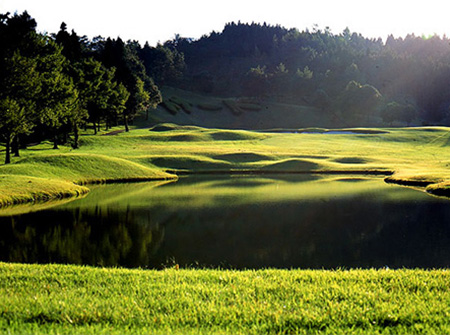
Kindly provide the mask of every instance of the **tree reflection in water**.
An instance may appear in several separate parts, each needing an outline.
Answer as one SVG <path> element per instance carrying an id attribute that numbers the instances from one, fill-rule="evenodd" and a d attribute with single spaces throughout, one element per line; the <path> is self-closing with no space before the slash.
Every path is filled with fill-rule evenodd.
<path id="1" fill-rule="evenodd" d="M 142 215 L 137 219 L 135 214 L 128 206 L 125 211 L 107 208 L 106 213 L 103 208 L 96 206 L 93 213 L 89 210 L 77 208 L 72 211 L 45 211 L 8 218 L 1 218 L 1 221 L 11 221 L 9 222 L 1 222 L 0 229 L 1 233 L 0 252 L 3 261 L 29 263 L 60 263 L 83 264 L 102 266 L 116 266 L 137 267 L 145 265 L 152 266 L 152 257 L 158 249 L 164 237 L 164 226 L 152 221 L 150 212 L 143 223 Z"/>
<path id="2" fill-rule="evenodd" d="M 9 217 L 0 217 L 0 260 L 10 262 L 37 263 L 66 263 L 111 266 L 161 268 L 175 262 L 182 266 L 247 268 L 281 268 L 392 267 L 450 267 L 450 201 L 437 199 L 415 191 L 387 186 L 361 193 L 330 196 L 305 197 L 302 183 L 289 183 L 277 189 L 290 195 L 284 199 L 274 198 L 273 191 L 261 180 L 237 180 L 238 187 L 232 192 L 223 180 L 213 183 L 189 179 L 182 183 L 148 189 L 144 186 L 125 185 L 102 188 L 97 195 L 66 205 L 43 211 Z M 121 193 L 124 197 L 111 200 L 111 196 Z M 365 191 L 372 184 L 360 184 Z M 386 192 L 396 192 L 394 197 L 386 196 Z M 324 184 L 328 190 L 333 184 Z M 399 198 L 400 193 L 408 197 Z"/>

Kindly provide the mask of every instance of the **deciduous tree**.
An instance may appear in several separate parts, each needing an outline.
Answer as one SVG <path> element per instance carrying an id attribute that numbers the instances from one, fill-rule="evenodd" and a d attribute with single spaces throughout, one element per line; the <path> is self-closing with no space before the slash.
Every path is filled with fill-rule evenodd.
<path id="1" fill-rule="evenodd" d="M 4 98 L 0 98 L 0 135 L 5 144 L 6 149 L 5 164 L 9 164 L 11 161 L 10 155 L 11 143 L 14 137 L 20 134 L 28 133 L 32 129 L 33 125 L 29 120 L 26 113 L 25 108 L 20 106 L 18 102 L 8 97 Z"/>
<path id="2" fill-rule="evenodd" d="M 36 96 L 41 93 L 40 76 L 36 69 L 37 63 L 36 59 L 24 57 L 17 50 L 11 58 L 4 60 L 4 66 L 0 80 L 0 93 L 1 109 L 0 124 L 1 132 L 6 143 L 7 153 L 5 163 L 10 163 L 10 148 L 12 140 L 22 134 L 27 134 L 33 127 L 36 121 L 34 114 L 36 105 L 35 100 Z"/>

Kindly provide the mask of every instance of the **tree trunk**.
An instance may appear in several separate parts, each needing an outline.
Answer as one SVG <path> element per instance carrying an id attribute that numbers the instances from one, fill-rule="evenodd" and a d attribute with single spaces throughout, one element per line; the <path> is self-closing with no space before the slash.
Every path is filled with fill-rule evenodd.
<path id="1" fill-rule="evenodd" d="M 58 146 L 58 137 L 55 131 L 54 138 L 54 144 L 53 149 L 59 149 Z"/>
<path id="2" fill-rule="evenodd" d="M 93 121 L 94 135 L 98 134 L 97 133 L 97 129 L 95 121 Z"/>
<path id="3" fill-rule="evenodd" d="M 123 116 L 124 120 L 125 130 L 127 132 L 129 132 L 128 121 L 128 119 L 125 113 Z"/>
<path id="4" fill-rule="evenodd" d="M 79 130 L 78 125 L 75 124 L 74 127 L 74 140 L 73 149 L 78 149 L 79 147 Z"/>
<path id="5" fill-rule="evenodd" d="M 14 154 L 14 157 L 20 157 L 19 150 L 19 136 L 17 135 L 13 137 L 13 140 L 11 146 L 11 153 Z"/>
<path id="6" fill-rule="evenodd" d="M 11 161 L 10 151 L 11 141 L 10 137 L 9 136 L 6 140 L 6 151 L 5 160 L 5 164 L 9 164 Z"/>

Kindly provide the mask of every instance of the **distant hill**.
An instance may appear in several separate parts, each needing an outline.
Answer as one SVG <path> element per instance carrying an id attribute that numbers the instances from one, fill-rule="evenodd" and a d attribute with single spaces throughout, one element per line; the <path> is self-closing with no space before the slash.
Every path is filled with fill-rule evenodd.
<path id="1" fill-rule="evenodd" d="M 326 114 L 337 115 L 344 125 L 402 125 L 449 124 L 450 88 L 450 39 L 436 36 L 427 38 L 410 35 L 403 39 L 390 36 L 385 43 L 380 39 L 368 39 L 357 33 L 352 33 L 348 29 L 337 35 L 325 30 L 302 31 L 269 25 L 230 23 L 219 33 L 213 32 L 195 41 L 178 37 L 163 46 L 184 56 L 185 68 L 182 77 L 169 85 L 210 96 L 250 98 L 259 100 L 317 109 Z M 327 115 L 322 122 L 326 123 L 335 116 Z M 274 120 L 284 115 L 279 113 Z"/>

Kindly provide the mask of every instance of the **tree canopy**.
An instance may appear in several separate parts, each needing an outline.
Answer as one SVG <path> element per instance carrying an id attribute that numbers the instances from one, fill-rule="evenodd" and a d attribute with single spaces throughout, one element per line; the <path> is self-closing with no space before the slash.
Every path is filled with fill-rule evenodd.
<path id="1" fill-rule="evenodd" d="M 169 82 L 178 78 L 184 65 L 183 57 L 165 47 L 151 48 L 147 46 L 143 49 L 134 41 L 123 42 L 120 38 L 114 39 L 98 37 L 90 41 L 86 37 L 77 35 L 75 31 L 68 33 L 66 23 L 61 24 L 60 31 L 52 35 L 46 35 L 36 32 L 36 21 L 25 12 L 12 15 L 8 13 L 0 15 L 0 97 L 0 140 L 6 144 L 6 163 L 10 163 L 10 149 L 19 154 L 19 142 L 29 141 L 29 136 L 36 140 L 49 139 L 53 141 L 56 150 L 59 141 L 67 141 L 69 135 L 73 135 L 72 144 L 73 148 L 79 148 L 79 128 L 90 122 L 95 133 L 102 122 L 108 127 L 116 125 L 122 120 L 124 127 L 129 131 L 128 124 L 136 115 L 154 108 L 163 100 L 158 87 L 147 71 L 163 82 Z M 141 56 L 144 51 L 150 54 L 145 57 L 146 64 Z M 167 56 L 161 58 L 160 53 Z"/>

